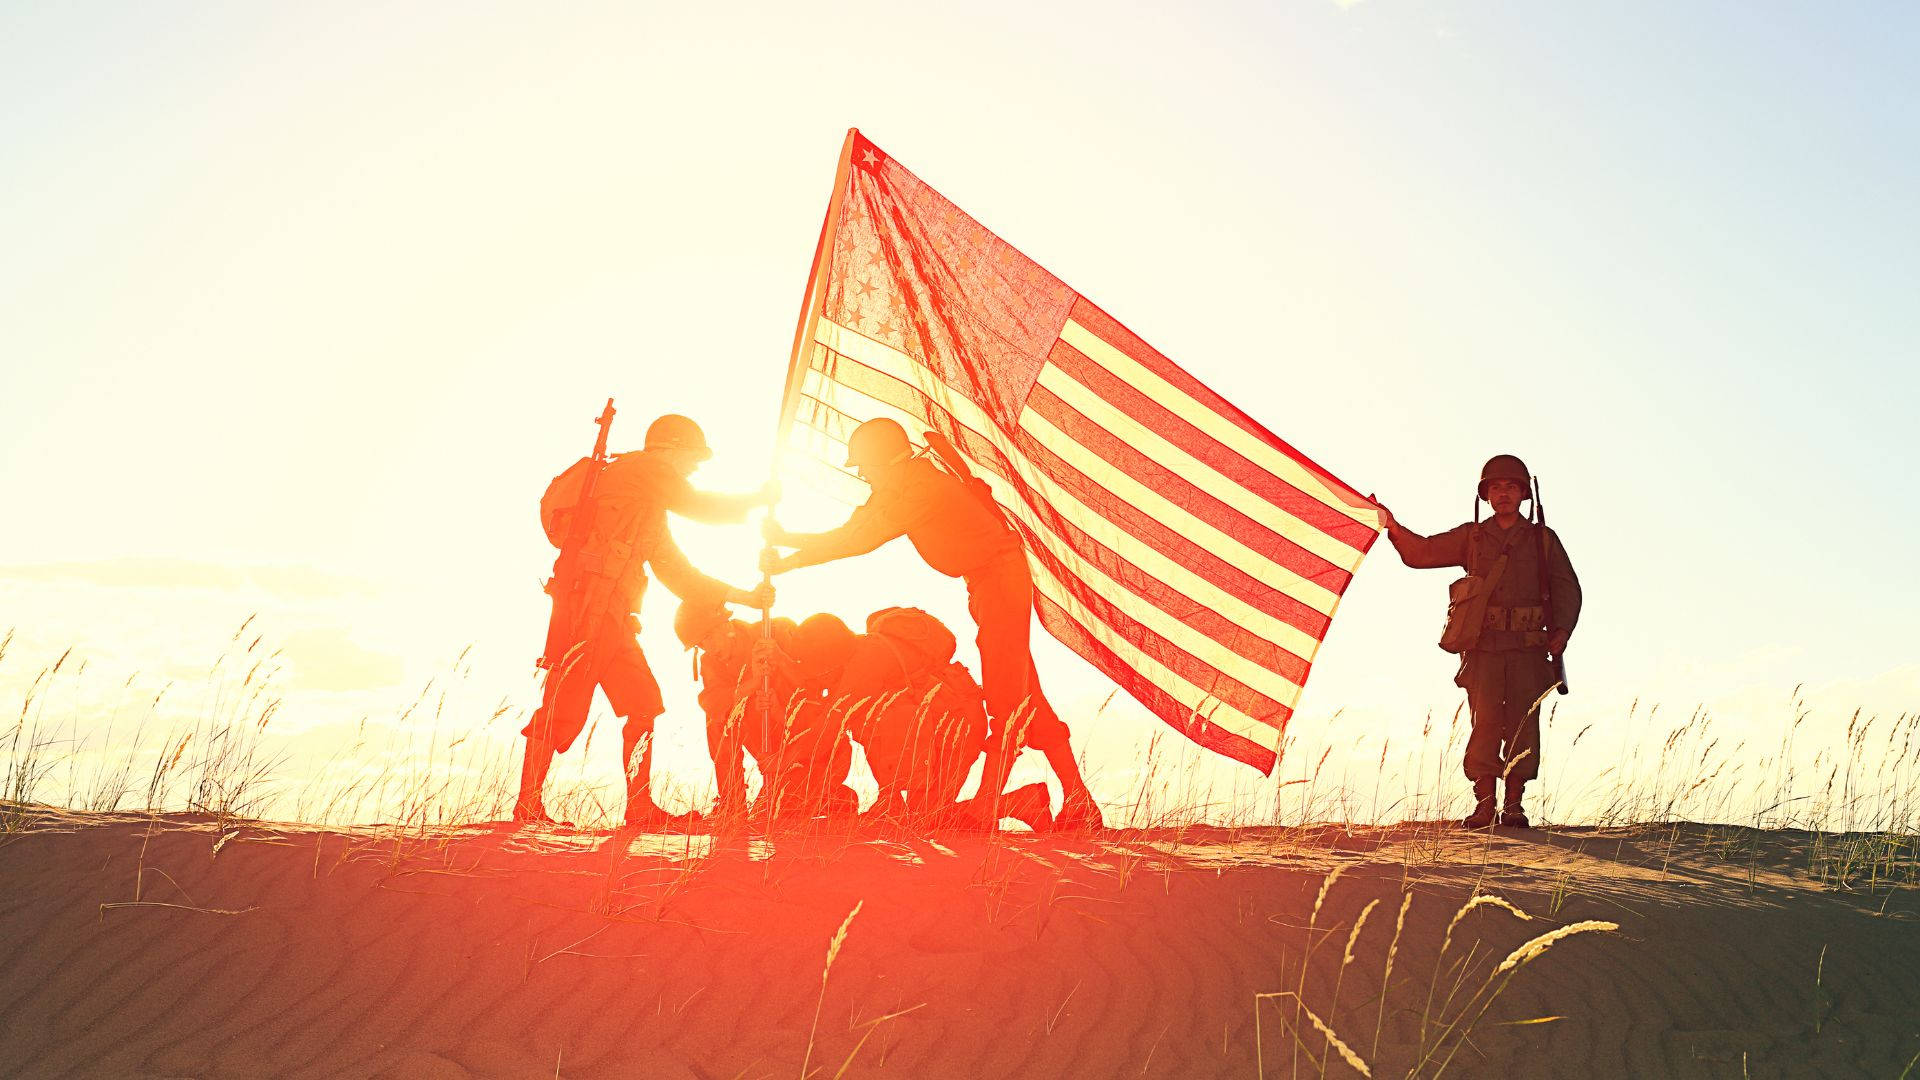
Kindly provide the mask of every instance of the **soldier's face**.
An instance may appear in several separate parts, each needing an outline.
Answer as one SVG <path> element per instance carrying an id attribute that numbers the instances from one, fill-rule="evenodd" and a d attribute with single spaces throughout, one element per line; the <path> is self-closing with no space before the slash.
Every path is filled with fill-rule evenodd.
<path id="1" fill-rule="evenodd" d="M 1486 498 L 1497 514 L 1510 514 L 1516 512 L 1524 494 L 1522 487 L 1518 482 L 1510 479 L 1496 479 L 1488 482 Z"/>
<path id="2" fill-rule="evenodd" d="M 702 455 L 696 450 L 674 448 L 660 451 L 666 459 L 673 471 L 684 478 L 689 477 L 694 473 L 703 459 Z"/>
<path id="3" fill-rule="evenodd" d="M 857 476 L 871 486 L 885 483 L 887 478 L 897 472 L 897 464 L 864 464 L 856 468 Z"/>

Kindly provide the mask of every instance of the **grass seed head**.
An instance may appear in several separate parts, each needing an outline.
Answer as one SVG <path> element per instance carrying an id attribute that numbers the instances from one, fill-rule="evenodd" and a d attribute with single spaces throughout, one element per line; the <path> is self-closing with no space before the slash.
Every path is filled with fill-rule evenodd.
<path id="1" fill-rule="evenodd" d="M 1362 910 L 1351 931 L 1343 954 L 1342 967 L 1349 965 L 1354 961 L 1354 948 L 1368 918 L 1380 901 L 1376 898 L 1368 903 Z"/>
<path id="2" fill-rule="evenodd" d="M 1532 917 L 1507 900 L 1497 895 L 1481 893 L 1474 896 L 1458 909 L 1448 924 L 1443 939 L 1442 954 L 1447 951 L 1455 928 L 1471 911 L 1480 906 L 1494 906 L 1504 909 L 1522 921 L 1531 921 Z"/>
<path id="3" fill-rule="evenodd" d="M 1567 925 L 1540 935 L 1527 942 L 1508 955 L 1495 970 L 1495 974 L 1510 971 L 1540 956 L 1556 942 L 1578 934 L 1595 931 L 1607 932 L 1619 930 L 1618 924 L 1609 921 L 1595 920 L 1587 920 Z"/>

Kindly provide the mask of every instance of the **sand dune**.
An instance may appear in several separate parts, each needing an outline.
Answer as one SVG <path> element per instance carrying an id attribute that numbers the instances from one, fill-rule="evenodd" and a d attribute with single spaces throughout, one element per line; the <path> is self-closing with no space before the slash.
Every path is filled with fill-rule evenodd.
<path id="1" fill-rule="evenodd" d="M 1303 1001 L 1376 1076 L 1642 1077 L 1898 1076 L 1920 1050 L 1920 893 L 1856 880 L 1844 891 L 1808 835 L 1678 825 L 1472 837 L 1433 828 L 1126 832 L 1093 838 L 952 836 L 880 840 L 825 834 L 716 845 L 704 837 L 523 834 L 491 829 L 326 831 L 187 816 L 93 815 L 26 809 L 0 850 L 0 1075 L 24 1077 L 800 1077 L 949 1077 L 1358 1075 L 1298 1007 Z M 1498 961 L 1535 936 L 1585 920 L 1618 924 L 1565 938 L 1488 984 Z M 1475 892 L 1499 894 L 1532 920 L 1485 902 L 1461 918 L 1443 955 L 1449 921 Z M 828 944 L 844 925 L 845 937 L 822 986 Z"/>

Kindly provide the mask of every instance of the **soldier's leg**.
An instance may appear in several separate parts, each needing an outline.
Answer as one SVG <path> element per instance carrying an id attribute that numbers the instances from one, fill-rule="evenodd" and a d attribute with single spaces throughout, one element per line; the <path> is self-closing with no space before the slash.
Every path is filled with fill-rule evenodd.
<path id="1" fill-rule="evenodd" d="M 1062 816 L 1080 825 L 1100 825 L 1100 815 L 1072 754 L 1068 733 L 1042 692 L 1030 649 L 1033 588 L 1024 560 L 1013 556 L 968 577 L 969 607 L 978 627 L 977 643 L 981 659 L 981 678 L 990 724 L 979 796 L 983 808 L 997 820 L 990 802 L 1002 793 L 1020 748 L 1029 745 L 1042 750 L 1062 784 L 1065 799 Z"/>
<path id="2" fill-rule="evenodd" d="M 1029 682 L 1034 710 L 1027 732 L 1027 744 L 1043 752 L 1062 786 L 1063 800 L 1061 812 L 1055 822 L 1060 828 L 1101 828 L 1104 824 L 1101 812 L 1085 782 L 1071 747 L 1069 730 L 1053 709 L 1040 687 L 1039 676 L 1029 654 Z"/>
<path id="3" fill-rule="evenodd" d="M 1502 750 L 1506 729 L 1507 653 L 1492 651 L 1471 651 L 1464 656 L 1457 683 L 1466 691 L 1471 724 L 1463 759 L 1464 773 L 1470 781 L 1496 780 L 1505 768 Z"/>
<path id="4" fill-rule="evenodd" d="M 1495 816 L 1495 783 L 1502 770 L 1501 747 L 1505 725 L 1505 654 L 1491 651 L 1471 651 L 1464 655 L 1456 681 L 1467 693 L 1470 716 L 1470 729 L 1463 759 L 1463 768 L 1474 789 L 1475 809 L 1463 823 L 1471 828 L 1483 828 L 1492 824 Z"/>
<path id="5" fill-rule="evenodd" d="M 1508 653 L 1505 691 L 1508 707 L 1503 741 L 1505 778 L 1511 782 L 1525 783 L 1538 776 L 1540 765 L 1540 701 L 1554 681 L 1545 652 L 1522 650 Z"/>
<path id="6" fill-rule="evenodd" d="M 524 822 L 552 822 L 544 804 L 544 785 L 556 753 L 568 748 L 584 727 L 597 679 L 594 658 L 590 649 L 583 645 L 548 674 L 542 703 L 523 732 L 527 739 L 520 786 L 513 813 L 513 820 Z"/>
<path id="7" fill-rule="evenodd" d="M 714 766 L 717 794 L 713 812 L 717 815 L 737 815 L 744 812 L 746 803 L 745 794 L 744 753 L 741 736 L 744 704 L 736 702 L 732 708 L 723 712 L 717 709 L 707 715 L 707 733 L 709 752 Z"/>
<path id="8" fill-rule="evenodd" d="M 1016 575 L 1009 566 L 994 565 L 968 577 L 969 611 L 976 623 L 983 693 L 989 720 L 986 756 L 977 800 L 984 814 L 998 821 L 994 806 L 1004 788 L 1014 760 L 1026 743 L 1026 729 L 1037 711 L 1032 699 L 1032 662 L 1029 649 L 1031 629 L 1031 581 L 1025 577 L 1023 565 Z"/>
<path id="9" fill-rule="evenodd" d="M 651 826 L 665 823 L 668 816 L 654 802 L 651 792 L 652 743 L 656 719 L 665 711 L 659 686 L 630 627 L 623 624 L 598 644 L 606 657 L 600 682 L 616 715 L 622 718 L 622 762 L 626 780 L 625 822 L 629 826 Z"/>
<path id="10" fill-rule="evenodd" d="M 1503 824 L 1523 828 L 1530 825 L 1523 808 L 1524 786 L 1539 775 L 1541 750 L 1540 700 L 1554 681 L 1545 651 L 1523 650 L 1510 653 L 1506 677 L 1507 727 L 1503 737 L 1504 775 L 1504 801 Z"/>

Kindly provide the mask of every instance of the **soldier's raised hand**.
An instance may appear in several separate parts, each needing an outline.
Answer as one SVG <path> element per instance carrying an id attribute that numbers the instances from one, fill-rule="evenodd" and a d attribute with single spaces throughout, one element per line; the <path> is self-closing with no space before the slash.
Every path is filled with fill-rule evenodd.
<path id="1" fill-rule="evenodd" d="M 772 547 L 767 547 L 762 550 L 759 561 L 759 568 L 762 573 L 771 576 L 780 574 L 791 568 L 788 564 L 787 559 L 783 557 Z"/>
<path id="2" fill-rule="evenodd" d="M 770 583 L 763 582 L 748 590 L 734 589 L 730 591 L 727 598 L 728 602 L 757 609 L 769 609 L 774 602 L 775 590 Z"/>
<path id="3" fill-rule="evenodd" d="M 1380 526 L 1383 530 L 1390 531 L 1397 526 L 1397 520 L 1391 511 L 1370 494 L 1367 499 L 1375 506 L 1380 522 Z"/>

